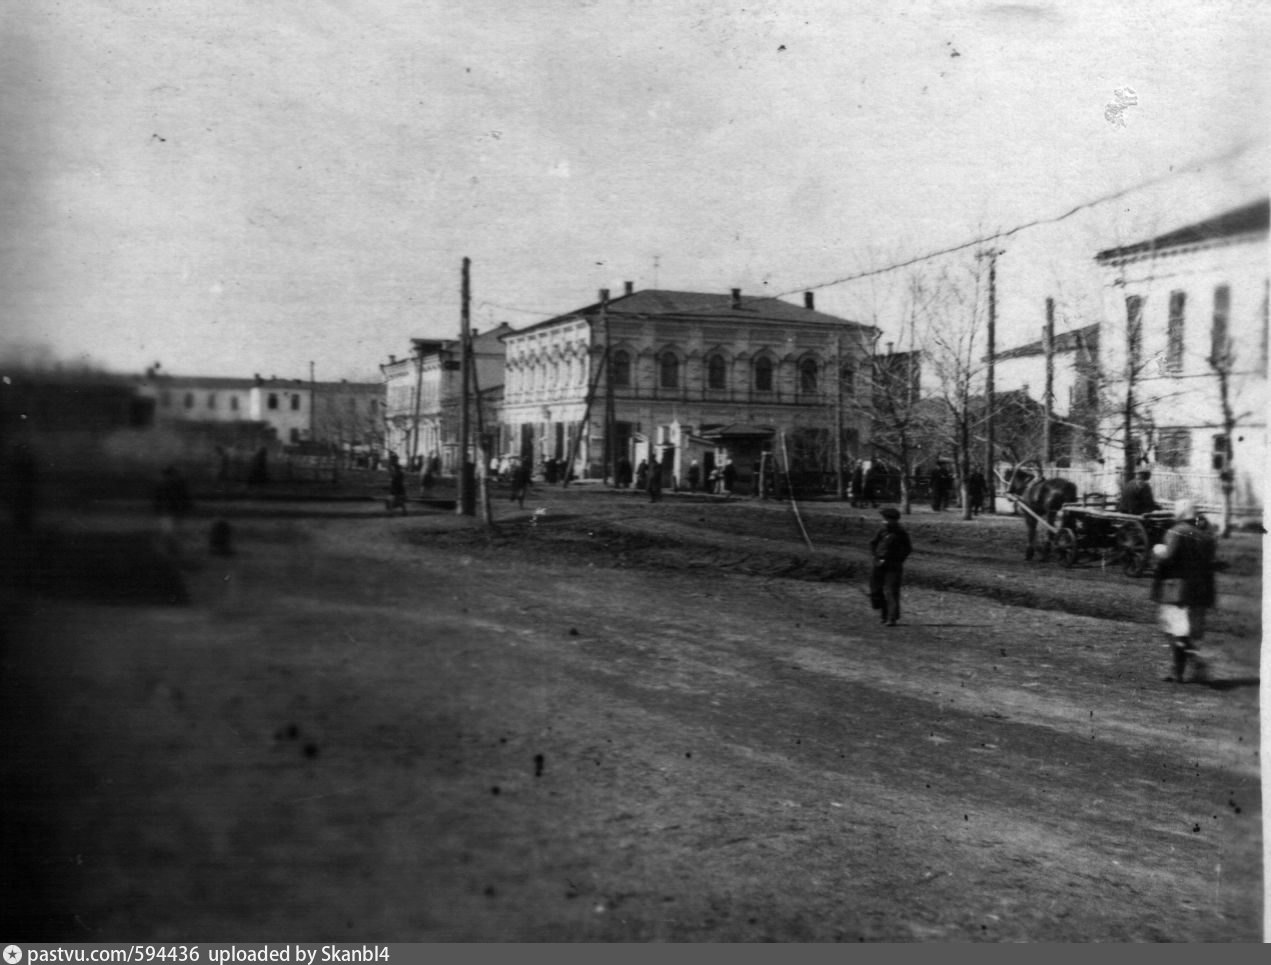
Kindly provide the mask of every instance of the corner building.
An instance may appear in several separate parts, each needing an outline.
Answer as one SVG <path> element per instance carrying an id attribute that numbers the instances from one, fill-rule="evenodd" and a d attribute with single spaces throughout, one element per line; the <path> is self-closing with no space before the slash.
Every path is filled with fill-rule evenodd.
<path id="1" fill-rule="evenodd" d="M 553 458 L 580 479 L 612 477 L 619 461 L 659 461 L 665 485 L 685 488 L 691 463 L 697 460 L 702 478 L 730 461 L 736 472 L 738 493 L 753 491 L 756 468 L 767 451 L 784 464 L 783 443 L 792 468 L 803 472 L 834 471 L 834 430 L 842 429 L 844 459 L 857 458 L 868 441 L 868 418 L 857 401 L 870 397 L 868 357 L 878 333 L 874 328 L 816 311 L 810 292 L 801 307 L 771 297 L 742 297 L 740 290 L 720 294 L 656 290 L 634 291 L 628 282 L 625 293 L 604 303 L 600 301 L 504 336 L 506 362 L 502 426 L 502 452 L 528 460 L 538 469 Z"/>

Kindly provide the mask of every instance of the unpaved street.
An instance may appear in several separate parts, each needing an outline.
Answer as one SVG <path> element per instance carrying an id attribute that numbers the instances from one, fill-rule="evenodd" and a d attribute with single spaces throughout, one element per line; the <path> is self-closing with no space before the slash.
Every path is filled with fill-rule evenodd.
<path id="1" fill-rule="evenodd" d="M 906 521 L 915 541 L 899 628 L 878 627 L 865 597 L 865 546 L 877 512 L 828 502 L 802 506 L 811 553 L 788 506 L 671 495 L 655 507 L 633 493 L 536 487 L 522 512 L 496 493 L 496 529 L 418 504 L 390 519 L 379 502 L 201 502 L 176 577 L 152 556 L 142 508 L 119 504 L 49 522 L 28 593 L 11 590 L 0 716 L 15 752 L 6 758 L 6 899 L 16 938 L 87 940 L 773 940 L 1246 940 L 1260 940 L 1262 896 L 1258 737 L 1259 541 L 1247 535 L 1226 542 L 1212 686 L 1166 684 L 1167 655 L 1151 625 L 1146 583 L 1095 563 L 1072 570 L 1021 560 L 1022 524 L 1009 518 L 962 521 L 921 511 Z M 203 534 L 218 515 L 235 526 L 235 556 L 210 557 Z"/>

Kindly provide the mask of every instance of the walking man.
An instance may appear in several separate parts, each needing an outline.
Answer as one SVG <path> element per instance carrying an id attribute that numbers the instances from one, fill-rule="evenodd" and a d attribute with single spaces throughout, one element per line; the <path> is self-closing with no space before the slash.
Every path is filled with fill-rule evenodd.
<path id="1" fill-rule="evenodd" d="M 908 533 L 900 524 L 900 514 L 897 509 L 889 507 L 880 511 L 885 523 L 871 540 L 870 545 L 874 560 L 870 580 L 870 595 L 872 607 L 880 612 L 880 622 L 887 626 L 896 626 L 900 616 L 900 596 L 904 562 L 911 553 L 912 547 Z"/>
<path id="2" fill-rule="evenodd" d="M 1199 524 L 1198 516 L 1190 500 L 1180 499 L 1174 505 L 1174 523 L 1166 534 L 1164 542 L 1152 548 L 1157 561 L 1150 598 L 1159 604 L 1159 625 L 1167 636 L 1172 658 L 1172 675 L 1165 679 L 1182 684 L 1189 660 L 1194 668 L 1193 682 L 1204 682 L 1207 678 L 1207 664 L 1196 647 L 1204 635 L 1205 611 L 1214 605 L 1216 597 L 1214 573 L 1220 564 L 1216 563 L 1216 539 L 1207 525 Z"/>

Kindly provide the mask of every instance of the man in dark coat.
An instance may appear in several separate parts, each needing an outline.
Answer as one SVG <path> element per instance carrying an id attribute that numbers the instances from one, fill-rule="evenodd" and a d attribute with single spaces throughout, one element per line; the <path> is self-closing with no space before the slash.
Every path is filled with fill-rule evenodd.
<path id="1" fill-rule="evenodd" d="M 873 608 L 880 611 L 880 622 L 887 626 L 896 626 L 900 615 L 900 598 L 904 562 L 913 550 L 908 533 L 900 524 L 900 512 L 894 508 L 889 507 L 880 511 L 885 523 L 869 543 L 874 560 L 870 580 L 870 595 Z"/>
<path id="2" fill-rule="evenodd" d="M 1182 683 L 1189 660 L 1194 666 L 1194 681 L 1204 681 L 1207 676 L 1207 664 L 1196 646 L 1204 636 L 1206 610 L 1214 605 L 1216 598 L 1214 572 L 1221 565 L 1216 562 L 1217 541 L 1207 525 L 1203 525 L 1191 502 L 1185 499 L 1176 501 L 1174 508 L 1174 523 L 1166 534 L 1164 542 L 1152 548 L 1157 561 L 1150 598 L 1159 604 L 1160 627 L 1169 639 L 1172 659 L 1172 674 L 1167 680 Z"/>
<path id="3" fill-rule="evenodd" d="M 658 460 L 654 459 L 650 463 L 648 468 L 647 489 L 650 497 L 650 501 L 655 503 L 660 501 L 662 493 L 662 467 Z"/>
<path id="4" fill-rule="evenodd" d="M 1135 515 L 1143 515 L 1156 511 L 1159 507 L 1156 501 L 1149 481 L 1151 474 L 1146 470 L 1142 470 L 1137 473 L 1135 478 L 1126 484 L 1118 505 L 1119 512 Z"/>

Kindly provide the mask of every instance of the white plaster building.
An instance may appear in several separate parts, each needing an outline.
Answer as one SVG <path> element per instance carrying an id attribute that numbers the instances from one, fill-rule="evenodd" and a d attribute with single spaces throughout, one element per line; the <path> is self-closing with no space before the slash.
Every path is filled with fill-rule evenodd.
<path id="1" fill-rule="evenodd" d="M 1267 446 L 1268 278 L 1268 200 L 1264 199 L 1150 239 L 1098 253 L 1096 260 L 1106 273 L 1105 319 L 1100 345 L 1105 383 L 1102 431 L 1119 463 L 1156 466 L 1190 475 L 1189 494 L 1214 510 L 1223 472 L 1231 472 L 1237 516 L 1259 512 L 1263 504 Z M 1234 427 L 1225 426 L 1222 396 L 1224 380 Z M 1220 367 L 1229 374 L 1225 380 L 1217 374 Z"/>
<path id="2" fill-rule="evenodd" d="M 602 478 L 607 460 L 659 460 L 666 484 L 684 486 L 691 461 L 696 460 L 703 475 L 726 460 L 734 463 L 741 491 L 751 485 L 753 468 L 764 452 L 778 450 L 784 436 L 792 463 L 819 469 L 833 452 L 836 394 L 869 393 L 867 359 L 876 334 L 873 328 L 815 311 L 809 292 L 802 307 L 769 297 L 653 290 L 635 292 L 629 282 L 624 293 L 603 305 L 598 302 L 507 335 L 502 450 L 541 467 L 547 460 L 572 461 L 571 472 L 578 478 Z M 847 457 L 858 456 L 869 428 L 858 407 L 842 405 Z M 610 381 L 606 382 L 602 362 L 608 344 Z"/>
<path id="3" fill-rule="evenodd" d="M 412 354 L 402 359 L 391 356 L 389 362 L 380 365 L 384 381 L 387 450 L 397 454 L 406 466 L 414 466 L 430 458 L 443 474 L 454 474 L 459 464 L 459 400 L 461 392 L 461 348 L 459 340 L 411 339 Z M 501 393 L 504 380 L 504 345 L 501 339 L 513 330 L 504 323 L 486 332 L 474 331 L 471 336 L 476 387 L 482 399 L 481 420 L 488 432 L 495 430 L 498 418 L 494 403 Z M 477 433 L 478 420 L 475 407 L 470 415 L 472 433 Z"/>

